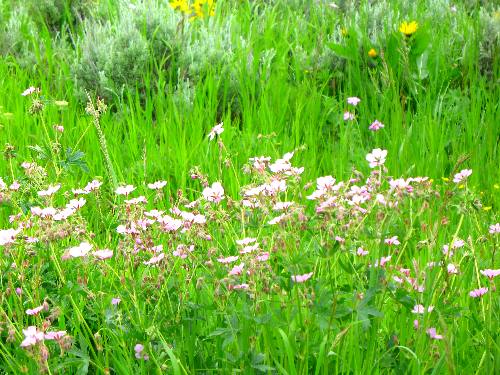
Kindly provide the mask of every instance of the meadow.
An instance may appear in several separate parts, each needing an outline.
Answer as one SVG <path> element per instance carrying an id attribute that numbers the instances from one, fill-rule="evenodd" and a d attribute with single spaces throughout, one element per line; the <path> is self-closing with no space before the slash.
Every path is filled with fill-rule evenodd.
<path id="1" fill-rule="evenodd" d="M 0 209 L 0 373 L 97 374 L 495 374 L 500 373 L 499 223 L 500 161 L 499 92 L 500 8 L 490 1 L 406 0 L 242 0 L 236 1 L 195 0 L 0 0 Z"/>

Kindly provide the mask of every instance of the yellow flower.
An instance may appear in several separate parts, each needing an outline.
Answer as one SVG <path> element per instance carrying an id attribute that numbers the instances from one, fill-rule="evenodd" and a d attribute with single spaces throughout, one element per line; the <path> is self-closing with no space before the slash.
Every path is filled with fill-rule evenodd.
<path id="1" fill-rule="evenodd" d="M 178 10 L 177 9 L 184 13 L 188 13 L 190 10 L 189 5 L 187 0 L 171 0 L 169 4 L 174 10 Z"/>
<path id="2" fill-rule="evenodd" d="M 341 31 L 342 36 L 347 36 L 348 34 L 348 30 L 346 28 L 342 28 Z"/>
<path id="3" fill-rule="evenodd" d="M 485 206 L 482 208 L 484 211 L 488 211 L 492 209 L 492 206 Z"/>
<path id="4" fill-rule="evenodd" d="M 418 23 L 416 21 L 412 21 L 408 23 L 409 22 L 406 21 L 402 22 L 398 30 L 407 36 L 409 36 L 413 34 L 417 31 L 418 27 Z"/>
<path id="5" fill-rule="evenodd" d="M 371 48 L 368 52 L 368 56 L 372 58 L 373 58 L 377 57 L 378 53 L 377 52 L 374 48 Z"/>
<path id="6" fill-rule="evenodd" d="M 206 15 L 211 16 L 215 15 L 215 0 L 195 0 L 193 4 L 192 5 L 192 10 L 193 14 L 192 19 L 200 18 L 204 18 Z"/>
<path id="7" fill-rule="evenodd" d="M 460 189 L 464 189 L 465 187 L 466 186 L 462 184 L 457 187 Z"/>
<path id="8" fill-rule="evenodd" d="M 449 178 L 445 177 L 442 177 L 442 180 L 445 182 L 449 182 Z"/>

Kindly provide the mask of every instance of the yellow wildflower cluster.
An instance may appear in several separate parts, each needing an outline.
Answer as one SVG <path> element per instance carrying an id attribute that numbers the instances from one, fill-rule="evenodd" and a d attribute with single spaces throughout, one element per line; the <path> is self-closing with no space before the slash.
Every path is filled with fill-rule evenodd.
<path id="1" fill-rule="evenodd" d="M 170 5 L 174 10 L 178 10 L 183 13 L 189 15 L 191 19 L 202 18 L 206 16 L 213 16 L 215 13 L 215 0 L 196 0 L 192 1 L 188 0 L 171 0 Z"/>

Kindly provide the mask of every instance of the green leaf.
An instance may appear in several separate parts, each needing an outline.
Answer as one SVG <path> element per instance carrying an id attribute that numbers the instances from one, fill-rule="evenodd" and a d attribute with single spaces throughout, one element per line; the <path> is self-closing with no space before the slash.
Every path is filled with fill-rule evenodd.
<path id="1" fill-rule="evenodd" d="M 85 155 L 82 151 L 78 150 L 74 151 L 70 148 L 66 148 L 65 160 L 61 161 L 60 163 L 64 170 L 68 170 L 73 167 L 79 168 L 86 173 L 89 173 L 89 169 L 85 160 L 84 159 Z"/>

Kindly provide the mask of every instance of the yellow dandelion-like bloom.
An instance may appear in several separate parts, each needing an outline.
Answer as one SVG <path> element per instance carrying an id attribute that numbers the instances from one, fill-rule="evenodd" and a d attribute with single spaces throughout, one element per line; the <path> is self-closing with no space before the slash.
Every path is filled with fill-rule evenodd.
<path id="1" fill-rule="evenodd" d="M 492 209 L 492 206 L 485 206 L 482 208 L 484 211 L 488 211 Z"/>
<path id="2" fill-rule="evenodd" d="M 215 0 L 195 0 L 193 4 L 192 5 L 192 10 L 193 16 L 190 18 L 193 20 L 197 18 L 203 18 L 208 15 L 208 16 L 212 16 L 215 15 Z"/>
<path id="3" fill-rule="evenodd" d="M 398 30 L 407 36 L 410 36 L 416 32 L 418 28 L 418 24 L 416 21 L 412 21 L 408 23 L 409 22 L 406 21 L 402 22 Z"/>
<path id="4" fill-rule="evenodd" d="M 344 37 L 348 35 L 348 30 L 346 28 L 342 28 L 341 31 L 342 36 L 344 36 Z"/>
<path id="5" fill-rule="evenodd" d="M 190 8 L 187 0 L 171 0 L 169 4 L 174 10 L 178 10 L 184 13 L 188 13 L 190 10 Z"/>
<path id="6" fill-rule="evenodd" d="M 373 58 L 377 57 L 378 53 L 377 52 L 374 48 L 371 48 L 368 52 L 368 56 L 372 58 Z"/>

